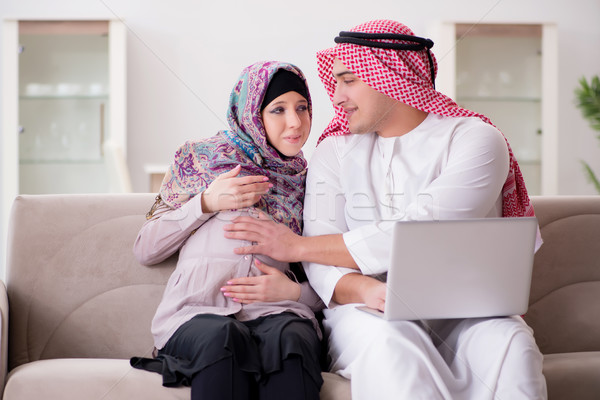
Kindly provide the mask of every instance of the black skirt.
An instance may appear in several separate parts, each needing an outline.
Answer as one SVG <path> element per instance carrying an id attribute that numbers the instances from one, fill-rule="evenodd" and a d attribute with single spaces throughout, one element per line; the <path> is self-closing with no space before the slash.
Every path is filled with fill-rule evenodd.
<path id="1" fill-rule="evenodd" d="M 133 367 L 159 373 L 163 376 L 163 386 L 190 386 L 193 376 L 207 367 L 231 356 L 240 369 L 254 375 L 257 382 L 271 374 L 281 369 L 281 362 L 292 355 L 301 356 L 303 368 L 319 387 L 323 384 L 319 359 L 320 353 L 320 342 L 311 322 L 292 313 L 282 313 L 268 316 L 249 321 L 239 321 L 232 317 L 209 314 L 199 314 L 181 326 L 153 359 L 134 357 L 129 361 Z"/>

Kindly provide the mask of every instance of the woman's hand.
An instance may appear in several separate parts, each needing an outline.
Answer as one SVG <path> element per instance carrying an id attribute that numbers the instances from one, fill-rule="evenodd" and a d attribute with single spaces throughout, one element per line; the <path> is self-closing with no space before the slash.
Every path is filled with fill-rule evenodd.
<path id="1" fill-rule="evenodd" d="M 266 194 L 273 185 L 268 182 L 268 178 L 264 176 L 253 176 L 237 177 L 241 170 L 241 166 L 239 165 L 233 169 L 218 176 L 201 195 L 202 211 L 206 213 L 232 209 L 237 209 L 249 207 L 257 203 L 263 194 Z"/>
<path id="2" fill-rule="evenodd" d="M 255 258 L 255 265 L 264 275 L 252 277 L 235 278 L 228 281 L 226 286 L 224 286 L 220 289 L 224 295 L 239 303 L 248 304 L 256 302 L 273 302 L 287 300 L 297 301 L 300 297 L 301 291 L 301 285 L 293 281 L 280 271 L 261 262 Z"/>

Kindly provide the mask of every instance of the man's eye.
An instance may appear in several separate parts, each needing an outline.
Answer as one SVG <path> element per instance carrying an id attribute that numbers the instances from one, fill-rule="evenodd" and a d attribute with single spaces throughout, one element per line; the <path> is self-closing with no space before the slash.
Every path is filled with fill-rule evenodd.
<path id="1" fill-rule="evenodd" d="M 354 80 L 352 79 L 350 80 L 344 80 L 343 83 L 347 85 L 348 85 L 354 82 Z"/>

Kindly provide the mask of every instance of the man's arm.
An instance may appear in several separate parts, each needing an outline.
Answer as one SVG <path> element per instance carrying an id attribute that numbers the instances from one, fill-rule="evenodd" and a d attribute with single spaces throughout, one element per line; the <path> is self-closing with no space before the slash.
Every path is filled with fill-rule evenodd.
<path id="1" fill-rule="evenodd" d="M 276 222 L 263 212 L 259 212 L 258 218 L 248 217 L 239 217 L 233 220 L 233 224 L 225 226 L 225 237 L 232 239 L 241 239 L 255 242 L 252 245 L 235 249 L 237 254 L 264 254 L 282 262 L 294 262 L 298 261 L 315 262 L 322 264 L 359 269 L 345 245 L 342 234 L 330 234 L 308 237 L 297 235 L 286 226 Z"/>
<path id="2" fill-rule="evenodd" d="M 266 215 L 261 215 L 258 222 L 239 218 L 236 224 L 226 226 L 226 237 L 254 241 L 256 245 L 238 249 L 239 253 L 261 253 L 283 261 L 302 261 L 311 285 L 326 305 L 330 304 L 338 280 L 344 275 L 356 271 L 356 263 L 347 248 L 342 234 L 348 231 L 345 216 L 345 201 L 340 180 L 340 162 L 337 149 L 336 138 L 328 138 L 319 145 L 311 159 L 306 184 L 306 191 L 303 218 L 304 218 L 304 236 L 296 235 L 284 226 L 274 222 Z M 247 225 L 239 227 L 242 223 Z"/>
<path id="3" fill-rule="evenodd" d="M 299 260 L 335 266 L 357 269 L 359 268 L 345 245 L 342 234 L 330 234 L 326 235 L 307 237 L 301 237 L 300 251 Z"/>
<path id="4" fill-rule="evenodd" d="M 418 195 L 403 207 L 403 212 L 387 221 L 380 221 L 361 225 L 350 230 L 346 220 L 346 199 L 340 178 L 344 173 L 349 176 L 348 166 L 352 166 L 353 159 L 346 153 L 367 147 L 364 142 L 359 146 L 344 137 L 329 138 L 321 143 L 311 158 L 307 180 L 304 213 L 304 235 L 310 237 L 324 235 L 343 235 L 344 246 L 364 274 L 377 274 L 387 271 L 392 220 L 479 218 L 494 215 L 508 169 L 508 152 L 504 138 L 494 127 L 485 125 L 468 127 L 478 132 L 463 131 L 452 140 L 452 150 L 440 166 L 442 172 L 430 182 L 426 182 L 418 191 L 429 201 L 422 201 Z M 330 265 L 342 266 L 342 263 L 327 264 L 324 259 L 319 260 L 314 252 L 311 262 L 304 263 L 310 282 L 326 304 L 332 301 L 353 301 L 361 297 L 348 297 L 338 291 L 344 290 L 343 282 L 337 286 L 343 275 L 357 271 L 345 268 L 334 268 Z M 336 254 L 332 249 L 321 249 L 326 242 L 318 238 L 311 245 L 331 254 Z M 341 167 L 340 160 L 350 161 Z M 349 149 L 343 153 L 345 143 Z M 296 244 L 290 244 L 290 248 L 295 248 Z M 298 244 L 301 249 L 304 244 Z"/>

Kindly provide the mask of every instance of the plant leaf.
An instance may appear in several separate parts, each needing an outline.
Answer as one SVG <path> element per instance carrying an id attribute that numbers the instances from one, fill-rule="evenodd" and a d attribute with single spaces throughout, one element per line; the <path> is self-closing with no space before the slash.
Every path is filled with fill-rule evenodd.
<path id="1" fill-rule="evenodd" d="M 582 164 L 588 181 L 592 184 L 593 184 L 597 192 L 600 194 L 600 182 L 591 168 L 585 161 L 581 161 Z"/>
<path id="2" fill-rule="evenodd" d="M 576 105 L 581 111 L 584 117 L 590 124 L 594 130 L 600 130 L 600 79 L 597 75 L 591 78 L 589 84 L 585 77 L 580 78 L 579 85 L 575 90 L 576 100 Z"/>

